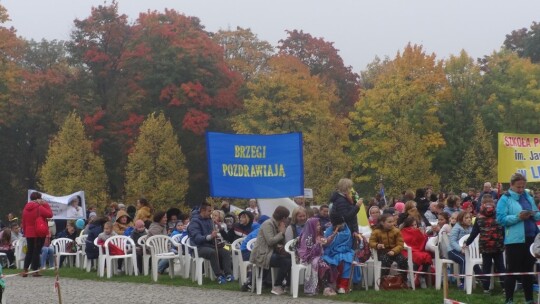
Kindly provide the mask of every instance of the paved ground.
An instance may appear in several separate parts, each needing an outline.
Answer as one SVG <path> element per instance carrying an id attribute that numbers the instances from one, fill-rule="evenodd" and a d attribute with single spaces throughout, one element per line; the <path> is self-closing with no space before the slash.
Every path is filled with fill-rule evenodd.
<path id="1" fill-rule="evenodd" d="M 307 298 L 294 299 L 289 295 L 278 296 L 268 295 L 257 295 L 249 293 L 194 288 L 190 287 L 175 287 L 158 285 L 110 282 L 100 282 L 89 280 L 81 280 L 65 278 L 60 280 L 63 304 L 80 304 L 109 303 L 120 304 L 124 303 L 137 304 L 175 304 L 179 303 L 200 304 L 213 303 L 226 304 L 257 303 L 265 304 L 310 303 L 314 304 L 331 303 L 347 303 Z M 33 278 L 11 277 L 6 279 L 6 290 L 7 304 L 49 304 L 58 303 L 58 296 L 54 289 L 54 277 Z"/>

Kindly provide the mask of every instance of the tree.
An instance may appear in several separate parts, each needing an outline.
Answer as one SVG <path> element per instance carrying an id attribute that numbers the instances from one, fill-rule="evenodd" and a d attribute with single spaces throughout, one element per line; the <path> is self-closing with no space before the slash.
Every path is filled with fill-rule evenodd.
<path id="1" fill-rule="evenodd" d="M 347 131 L 346 126 L 347 120 L 333 116 L 331 109 L 337 102 L 337 97 L 327 90 L 318 77 L 310 75 L 308 67 L 293 56 L 280 55 L 269 59 L 268 72 L 259 75 L 247 84 L 247 96 L 244 102 L 244 111 L 231 119 L 234 130 L 239 133 L 272 134 L 277 133 L 302 132 L 304 144 L 305 185 L 319 191 L 315 194 L 318 199 L 324 200 L 328 198 L 337 180 L 349 171 L 349 159 L 344 152 L 347 142 Z"/>
<path id="2" fill-rule="evenodd" d="M 458 189 L 465 189 L 469 187 L 476 187 L 483 184 L 486 181 L 496 180 L 497 176 L 497 158 L 493 148 L 491 140 L 492 136 L 491 132 L 487 131 L 479 114 L 474 117 L 474 136 L 470 141 L 461 167 L 457 175 Z"/>
<path id="3" fill-rule="evenodd" d="M 128 163 L 126 171 L 126 200 L 135 202 L 139 197 L 144 197 L 150 200 L 155 208 L 164 210 L 166 208 L 183 202 L 188 189 L 188 171 L 186 167 L 186 160 L 178 143 L 178 139 L 173 130 L 171 123 L 165 118 L 164 113 L 158 115 L 150 114 L 142 125 L 132 153 L 128 156 Z"/>
<path id="4" fill-rule="evenodd" d="M 429 154 L 428 147 L 422 144 L 422 138 L 413 131 L 406 119 L 402 119 L 398 124 L 399 128 L 391 130 L 387 133 L 386 142 L 387 149 L 392 152 L 384 155 L 381 161 L 381 165 L 377 172 L 384 179 L 385 191 L 397 196 L 404 190 L 422 188 L 428 184 L 439 185 L 439 175 L 432 170 L 432 162 L 427 158 Z"/>
<path id="5" fill-rule="evenodd" d="M 398 53 L 395 59 L 384 64 L 382 71 L 378 73 L 372 89 L 365 91 L 355 106 L 355 111 L 351 112 L 351 154 L 355 156 L 354 173 L 356 182 L 366 182 L 370 185 L 375 186 L 379 176 L 389 169 L 387 159 L 396 149 L 395 140 L 390 136 L 391 132 L 404 130 L 403 125 L 410 129 L 408 137 L 417 140 L 416 144 L 426 146 L 423 150 L 416 150 L 417 154 L 408 156 L 431 164 L 436 150 L 445 145 L 441 132 L 442 124 L 438 116 L 441 105 L 448 101 L 449 95 L 448 83 L 443 69 L 442 62 L 436 62 L 434 54 L 426 55 L 421 46 L 408 44 L 402 54 Z M 390 185 L 392 181 L 385 177 L 385 185 Z M 408 175 L 404 171 L 392 175 Z M 432 184 L 436 184 L 438 178 L 434 178 Z M 429 171 L 424 174 L 430 175 Z"/>
<path id="6" fill-rule="evenodd" d="M 248 81 L 267 68 L 267 62 L 274 52 L 274 47 L 268 42 L 260 39 L 249 29 L 238 27 L 234 30 L 220 30 L 216 33 L 212 35 L 214 41 L 223 47 L 225 59 L 231 70 L 238 72 L 243 76 L 244 81 Z"/>
<path id="7" fill-rule="evenodd" d="M 439 114 L 440 120 L 445 124 L 441 131 L 447 145 L 443 149 L 438 149 L 433 163 L 434 169 L 441 177 L 441 183 L 447 191 L 453 189 L 458 190 L 462 189 L 458 181 L 457 174 L 460 170 L 464 157 L 465 153 L 470 147 L 470 143 L 473 143 L 474 127 L 473 119 L 479 112 L 479 110 L 484 102 L 480 94 L 480 88 L 482 80 L 479 66 L 475 64 L 473 59 L 466 52 L 462 50 L 458 56 L 451 55 L 445 62 L 444 68 L 451 93 L 449 101 L 441 104 Z"/>
<path id="8" fill-rule="evenodd" d="M 125 183 L 124 170 L 126 162 L 144 117 L 150 113 L 162 111 L 170 121 L 175 131 L 182 139 L 182 144 L 189 148 L 185 148 L 188 166 L 191 173 L 190 180 L 191 201 L 201 201 L 208 194 L 204 152 L 205 148 L 203 134 L 209 128 L 220 131 L 230 130 L 225 118 L 242 105 L 237 92 L 242 85 L 241 75 L 229 69 L 224 59 L 223 49 L 211 39 L 198 18 L 186 16 L 168 8 L 164 12 L 150 11 L 140 14 L 132 24 L 127 24 L 127 16 L 118 14 L 117 2 L 109 6 L 100 6 L 93 9 L 90 17 L 76 21 L 76 28 L 72 35 L 74 58 L 81 60 L 80 87 L 87 90 L 80 93 L 81 99 L 88 100 L 85 121 L 96 147 L 105 157 L 114 197 L 121 197 Z"/>
<path id="9" fill-rule="evenodd" d="M 535 134 L 540 133 L 540 126 L 538 122 L 538 116 L 540 112 L 540 65 L 531 63 L 530 59 L 520 58 L 516 54 L 505 51 L 500 51 L 485 58 L 483 68 L 485 72 L 482 78 L 480 94 L 485 102 L 481 105 L 480 109 L 486 129 L 495 134 L 499 132 L 507 132 Z M 496 136 L 491 143 L 495 146 Z"/>
<path id="10" fill-rule="evenodd" d="M 92 142 L 86 137 L 83 124 L 81 120 L 76 113 L 72 113 L 67 116 L 59 132 L 51 141 L 45 162 L 41 168 L 39 174 L 40 184 L 44 191 L 52 195 L 61 196 L 84 189 L 87 203 L 104 208 L 107 204 L 107 178 L 103 159 L 92 151 Z"/>
<path id="11" fill-rule="evenodd" d="M 360 87 L 359 84 L 359 76 L 353 72 L 351 66 L 345 66 L 342 60 L 332 42 L 327 42 L 322 38 L 316 38 L 302 31 L 295 30 L 291 31 L 287 31 L 288 37 L 284 40 L 280 40 L 279 52 L 283 54 L 295 56 L 308 66 L 312 75 L 316 75 L 323 81 L 333 86 L 337 91 L 339 98 L 339 102 L 334 109 L 335 113 L 345 116 L 352 110 L 354 105 L 358 100 Z"/>
<path id="12" fill-rule="evenodd" d="M 503 45 L 507 49 L 515 52 L 521 57 L 529 58 L 534 63 L 540 62 L 540 23 L 533 22 L 528 31 L 525 27 L 521 29 L 512 31 L 511 34 L 506 35 L 506 38 Z"/>

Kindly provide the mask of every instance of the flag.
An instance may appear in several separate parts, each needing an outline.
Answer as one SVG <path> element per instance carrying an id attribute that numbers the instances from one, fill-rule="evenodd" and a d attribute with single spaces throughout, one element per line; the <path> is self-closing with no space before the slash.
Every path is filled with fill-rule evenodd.
<path id="1" fill-rule="evenodd" d="M 383 202 L 384 202 L 384 206 L 388 205 L 387 204 L 387 200 L 386 200 L 384 187 L 381 183 L 381 186 L 380 193 L 379 193 Z"/>

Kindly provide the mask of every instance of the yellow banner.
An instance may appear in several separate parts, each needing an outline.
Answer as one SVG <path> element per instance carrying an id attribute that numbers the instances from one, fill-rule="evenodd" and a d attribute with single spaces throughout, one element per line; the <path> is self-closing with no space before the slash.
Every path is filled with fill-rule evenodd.
<path id="1" fill-rule="evenodd" d="M 361 226 L 369 226 L 369 223 L 366 210 L 364 204 L 362 204 L 358 213 L 357 212 L 357 217 L 358 225 Z"/>
<path id="2" fill-rule="evenodd" d="M 540 182 L 540 134 L 524 134 L 502 133 L 498 133 L 498 182 L 505 183 L 509 183 L 511 175 L 517 172 L 522 173 L 526 177 L 529 182 Z"/>

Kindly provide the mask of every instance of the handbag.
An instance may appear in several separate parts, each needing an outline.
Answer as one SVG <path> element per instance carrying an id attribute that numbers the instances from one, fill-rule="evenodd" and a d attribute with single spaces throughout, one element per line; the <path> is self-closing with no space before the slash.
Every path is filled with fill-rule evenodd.
<path id="1" fill-rule="evenodd" d="M 48 235 L 49 231 L 49 228 L 48 223 L 40 214 L 40 210 L 38 206 L 38 215 L 36 219 L 35 226 L 35 232 L 37 237 L 45 237 Z"/>
<path id="2" fill-rule="evenodd" d="M 385 290 L 389 290 L 404 289 L 408 288 L 406 283 L 403 280 L 402 276 L 398 275 L 385 275 L 387 276 L 382 276 L 379 280 L 378 285 L 379 283 L 379 288 Z"/>

